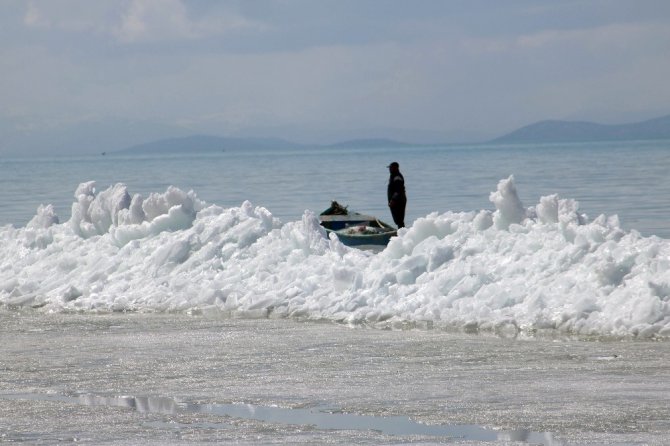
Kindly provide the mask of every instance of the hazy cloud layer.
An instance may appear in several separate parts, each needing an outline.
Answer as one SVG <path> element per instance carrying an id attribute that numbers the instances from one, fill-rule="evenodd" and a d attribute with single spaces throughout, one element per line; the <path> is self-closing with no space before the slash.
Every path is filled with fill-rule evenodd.
<path id="1" fill-rule="evenodd" d="M 304 141 L 333 140 L 365 136 L 414 136 L 420 139 L 483 140 L 539 119 L 580 119 L 604 122 L 625 122 L 669 113 L 670 96 L 670 3 L 665 0 L 541 1 L 497 1 L 303 0 L 230 1 L 198 0 L 6 0 L 0 3 L 0 144 L 0 152 L 35 146 L 41 134 L 53 136 L 90 122 L 144 122 L 182 133 L 204 132 L 225 135 L 280 136 Z"/>

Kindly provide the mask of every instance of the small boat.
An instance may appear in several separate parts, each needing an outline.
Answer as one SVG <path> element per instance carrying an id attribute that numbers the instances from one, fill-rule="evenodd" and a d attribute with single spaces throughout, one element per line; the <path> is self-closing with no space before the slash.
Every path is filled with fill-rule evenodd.
<path id="1" fill-rule="evenodd" d="M 320 224 L 325 228 L 328 233 L 335 233 L 342 243 L 349 246 L 372 245 L 387 245 L 392 237 L 397 235 L 397 229 L 388 224 L 377 219 L 376 217 L 348 211 L 347 207 L 341 205 L 334 200 L 328 209 L 324 210 L 320 215 Z"/>

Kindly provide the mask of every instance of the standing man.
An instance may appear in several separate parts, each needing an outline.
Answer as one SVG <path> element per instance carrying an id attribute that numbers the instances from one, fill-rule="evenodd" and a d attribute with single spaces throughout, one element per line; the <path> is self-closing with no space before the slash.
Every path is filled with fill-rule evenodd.
<path id="1" fill-rule="evenodd" d="M 399 169 L 399 165 L 397 162 L 393 162 L 388 166 L 390 175 L 387 191 L 388 204 L 392 214 L 393 219 L 398 228 L 401 228 L 405 226 L 404 221 L 405 211 L 407 199 L 405 191 L 404 178 Z"/>

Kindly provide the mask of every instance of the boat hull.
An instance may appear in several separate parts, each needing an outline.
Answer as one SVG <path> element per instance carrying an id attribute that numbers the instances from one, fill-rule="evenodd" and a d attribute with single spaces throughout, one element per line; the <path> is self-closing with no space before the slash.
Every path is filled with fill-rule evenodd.
<path id="1" fill-rule="evenodd" d="M 334 233 L 342 243 L 348 246 L 360 246 L 365 245 L 386 246 L 389 242 L 391 238 L 397 235 L 397 231 L 392 231 L 378 234 L 356 235 L 352 235 L 337 231 L 325 228 L 328 233 Z"/>
<path id="2" fill-rule="evenodd" d="M 397 235 L 397 229 L 373 216 L 348 211 L 335 202 L 330 208 L 320 214 L 320 224 L 329 234 L 334 233 L 343 244 L 350 246 L 360 246 L 365 245 L 384 246 L 388 244 L 391 238 Z M 332 209 L 337 209 L 338 213 L 333 213 Z"/>

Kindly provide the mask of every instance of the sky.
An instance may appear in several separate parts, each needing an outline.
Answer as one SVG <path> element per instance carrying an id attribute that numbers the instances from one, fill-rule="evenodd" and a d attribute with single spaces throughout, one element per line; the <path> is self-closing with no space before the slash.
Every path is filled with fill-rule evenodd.
<path id="1" fill-rule="evenodd" d="M 1 0 L 0 5 L 0 154 L 111 150 L 164 137 L 206 134 L 225 136 L 277 137 L 303 143 L 331 143 L 356 138 L 390 138 L 413 142 L 483 142 L 534 122 L 547 119 L 582 120 L 611 124 L 641 121 L 670 113 L 670 0 L 420 0 Z"/>

